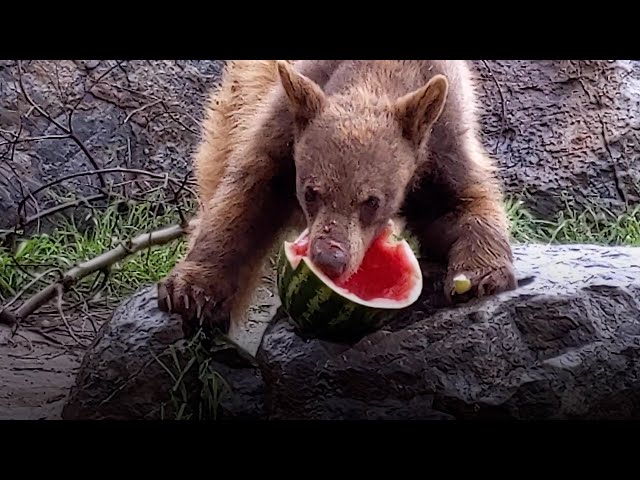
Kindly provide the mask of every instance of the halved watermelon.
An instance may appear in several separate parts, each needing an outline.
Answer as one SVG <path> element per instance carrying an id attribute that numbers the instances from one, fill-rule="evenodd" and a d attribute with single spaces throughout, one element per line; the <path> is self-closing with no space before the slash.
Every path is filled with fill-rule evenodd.
<path id="1" fill-rule="evenodd" d="M 377 329 L 401 310 L 413 304 L 421 294 L 423 284 L 422 274 L 418 260 L 408 241 L 399 237 L 394 230 L 393 221 L 388 226 L 369 248 L 358 271 L 345 282 L 334 282 L 312 263 L 308 255 L 308 230 L 303 231 L 294 242 L 284 242 L 279 255 L 277 285 L 283 308 L 296 324 L 303 335 L 339 342 L 352 342 Z"/>

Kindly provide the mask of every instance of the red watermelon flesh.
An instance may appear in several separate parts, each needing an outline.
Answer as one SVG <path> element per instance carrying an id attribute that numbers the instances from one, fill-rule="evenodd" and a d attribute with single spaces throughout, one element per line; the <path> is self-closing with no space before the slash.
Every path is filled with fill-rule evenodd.
<path id="1" fill-rule="evenodd" d="M 416 287 L 416 262 L 411 251 L 405 243 L 397 243 L 390 241 L 393 236 L 393 229 L 389 225 L 374 241 L 367 251 L 359 268 L 352 276 L 345 281 L 338 281 L 333 284 L 364 301 L 383 299 L 401 302 L 414 294 Z M 309 242 L 308 235 L 304 234 L 292 246 L 293 253 L 297 256 L 304 257 L 308 255 Z"/>

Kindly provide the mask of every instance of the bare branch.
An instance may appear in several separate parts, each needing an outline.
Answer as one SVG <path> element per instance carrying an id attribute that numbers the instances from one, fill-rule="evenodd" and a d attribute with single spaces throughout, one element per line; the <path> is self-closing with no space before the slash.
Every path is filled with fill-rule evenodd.
<path id="1" fill-rule="evenodd" d="M 0 323 L 11 325 L 19 324 L 23 320 L 52 299 L 61 287 L 63 292 L 67 291 L 83 278 L 99 270 L 103 270 L 135 253 L 155 245 L 163 245 L 179 238 L 187 232 L 190 226 L 174 225 L 154 232 L 142 234 L 94 258 L 82 263 L 66 272 L 58 282 L 49 285 L 36 294 L 14 311 L 8 311 L 4 306 L 0 311 Z"/>
<path id="2" fill-rule="evenodd" d="M 42 211 L 37 214 L 27 218 L 24 222 L 19 222 L 17 228 L 23 228 L 32 223 L 38 221 L 47 216 L 52 215 L 61 211 L 84 204 L 88 204 L 90 202 L 106 198 L 106 195 L 102 194 L 97 194 L 92 196 L 84 197 L 65 203 L 58 205 Z"/>
<path id="3" fill-rule="evenodd" d="M 1 146 L 12 144 L 24 143 L 36 141 L 49 140 L 55 140 L 66 139 L 70 138 L 70 134 L 62 134 L 60 135 L 47 135 L 31 137 L 20 138 L 16 138 L 13 140 L 0 143 L 0 147 Z"/>
<path id="4" fill-rule="evenodd" d="M 98 175 L 102 173 L 128 173 L 151 177 L 163 180 L 168 179 L 168 181 L 178 185 L 182 184 L 181 180 L 171 177 L 166 174 L 155 173 L 144 170 L 115 167 L 111 168 L 95 170 L 91 170 L 83 172 L 78 172 L 61 177 L 46 184 L 41 186 L 29 194 L 32 199 L 36 194 L 53 186 L 62 183 L 67 180 L 78 177 L 92 175 Z M 23 198 L 17 205 L 17 211 L 19 212 L 23 209 L 27 199 Z M 195 185 L 193 179 L 185 182 L 190 185 Z M 191 193 L 194 194 L 193 190 L 184 188 Z"/>
<path id="5" fill-rule="evenodd" d="M 123 125 L 127 123 L 131 118 L 134 115 L 146 109 L 154 106 L 158 104 L 162 103 L 162 100 L 156 100 L 156 101 L 149 103 L 138 108 L 129 113 L 123 122 Z"/>
<path id="6" fill-rule="evenodd" d="M 181 185 L 176 192 L 171 185 L 167 185 L 171 190 L 174 196 L 173 200 L 175 207 L 176 205 L 177 211 L 182 225 L 184 225 L 186 221 L 185 217 L 180 204 L 180 196 L 183 190 L 185 189 L 189 174 L 186 174 Z"/>
<path id="7" fill-rule="evenodd" d="M 37 111 L 51 123 L 68 135 L 71 140 L 76 144 L 85 155 L 96 171 L 100 169 L 100 167 L 84 143 L 73 131 L 71 127 L 71 117 L 69 117 L 69 127 L 66 127 L 57 121 L 47 112 L 43 108 L 36 104 L 26 90 L 23 80 L 22 62 L 18 60 L 18 69 L 19 73 L 18 78 L 20 89 L 27 102 Z M 106 189 L 106 182 L 100 172 L 98 178 L 102 187 Z"/>
<path id="8" fill-rule="evenodd" d="M 164 111 L 154 116 L 148 120 L 149 123 L 156 118 L 166 115 L 170 117 L 174 121 L 190 132 L 197 135 L 198 131 L 190 127 L 174 117 L 172 113 L 177 113 L 169 107 L 174 107 L 181 108 L 181 105 L 175 102 L 168 102 L 165 100 L 151 94 L 145 93 L 120 85 L 111 83 L 107 83 L 110 87 L 125 91 L 150 100 L 159 102 L 158 103 L 163 107 Z M 195 125 L 199 125 L 199 122 L 190 114 L 182 109 L 180 113 L 190 119 Z"/>
<path id="9" fill-rule="evenodd" d="M 44 117 L 48 120 L 54 125 L 66 133 L 71 133 L 63 125 L 58 122 L 46 111 L 33 100 L 27 91 L 24 85 L 23 76 L 22 62 L 18 60 L 18 82 L 22 93 L 25 98 L 30 105 Z"/>
<path id="10" fill-rule="evenodd" d="M 70 108 L 70 114 L 68 118 L 68 127 L 70 131 L 72 128 L 72 118 L 73 114 L 77 109 L 83 101 L 87 94 L 90 94 L 92 89 L 102 82 L 103 79 L 119 66 L 120 62 L 117 60 L 116 64 L 111 67 L 99 76 L 89 88 L 86 87 L 86 78 L 85 81 L 85 87 L 83 92 L 74 105 Z"/>
<path id="11" fill-rule="evenodd" d="M 9 159 L 4 161 L 13 174 L 15 179 L 17 180 L 21 196 L 26 201 L 25 189 L 28 190 L 24 184 L 22 180 L 18 174 L 14 166 L 15 156 L 17 145 L 16 141 L 20 136 L 23 130 L 22 120 L 19 116 L 19 128 L 17 134 L 11 134 L 14 136 L 15 140 L 11 142 L 10 152 Z M 37 202 L 29 192 L 29 197 L 34 201 L 36 206 L 35 208 L 38 209 L 38 205 Z M 13 187 L 15 191 L 18 191 L 17 187 L 14 186 L 12 181 L 7 183 Z M 5 158 L 4 154 L 2 158 Z"/>
<path id="12" fill-rule="evenodd" d="M 72 338 L 79 344 L 84 346 L 80 340 L 76 336 L 68 322 L 62 306 L 62 302 L 64 291 L 63 285 L 58 283 L 56 288 L 57 296 L 57 308 L 60 315 L 67 330 Z"/>
<path id="13" fill-rule="evenodd" d="M 61 276 L 62 274 L 61 270 L 57 267 L 53 267 L 39 274 L 35 277 L 16 294 L 3 308 L 8 308 L 14 303 L 35 284 L 42 280 L 48 275 L 53 272 L 58 272 Z"/>
<path id="14" fill-rule="evenodd" d="M 489 72 L 490 75 L 497 88 L 501 101 L 502 114 L 501 123 L 501 135 L 503 135 L 506 129 L 505 124 L 507 120 L 506 108 L 506 104 L 504 96 L 502 89 L 491 68 L 486 60 L 481 60 Z M 496 154 L 499 150 L 500 145 L 496 144 Z"/>
<path id="15" fill-rule="evenodd" d="M 611 162 L 614 175 L 615 186 L 620 199 L 627 205 L 629 204 L 629 200 L 622 174 L 618 166 L 618 161 L 613 155 L 610 147 L 610 143 L 606 131 L 605 122 L 600 114 L 598 114 L 598 119 L 601 125 L 601 134 L 603 139 L 603 143 Z"/>

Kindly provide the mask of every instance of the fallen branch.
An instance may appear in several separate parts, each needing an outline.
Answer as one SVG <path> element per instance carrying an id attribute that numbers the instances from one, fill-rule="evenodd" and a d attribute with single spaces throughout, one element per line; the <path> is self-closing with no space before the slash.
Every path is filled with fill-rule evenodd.
<path id="1" fill-rule="evenodd" d="M 66 292 L 74 286 L 81 279 L 95 272 L 106 269 L 115 263 L 152 246 L 163 245 L 181 237 L 191 229 L 194 221 L 186 225 L 176 225 L 152 232 L 139 235 L 96 257 L 80 264 L 66 272 L 60 280 L 42 289 L 13 312 L 4 307 L 0 309 L 0 322 L 9 325 L 16 325 L 52 299 L 60 292 Z"/>
<path id="2" fill-rule="evenodd" d="M 2 308 L 7 309 L 15 302 L 34 285 L 45 278 L 48 275 L 53 272 L 57 272 L 62 273 L 58 267 L 53 267 L 41 273 L 36 276 L 25 286 Z"/>

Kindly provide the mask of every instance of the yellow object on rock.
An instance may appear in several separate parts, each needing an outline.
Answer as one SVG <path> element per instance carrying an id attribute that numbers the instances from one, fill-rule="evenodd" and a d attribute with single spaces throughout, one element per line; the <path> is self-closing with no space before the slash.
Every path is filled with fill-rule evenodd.
<path id="1" fill-rule="evenodd" d="M 471 289 L 471 283 L 469 279 L 464 275 L 459 275 L 453 278 L 454 286 L 456 294 L 463 294 L 467 292 Z"/>

